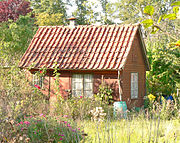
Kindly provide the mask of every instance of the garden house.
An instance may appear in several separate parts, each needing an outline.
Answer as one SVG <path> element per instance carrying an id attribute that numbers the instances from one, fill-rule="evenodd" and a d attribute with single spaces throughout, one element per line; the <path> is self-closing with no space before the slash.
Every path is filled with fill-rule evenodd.
<path id="1" fill-rule="evenodd" d="M 59 90 L 59 94 L 65 98 L 69 95 L 69 90 L 72 94 L 72 96 L 80 96 L 91 97 L 98 92 L 99 85 L 103 82 L 107 84 L 113 91 L 113 96 L 114 100 L 119 101 L 119 100 L 126 101 L 128 108 L 135 106 L 139 107 L 143 105 L 143 98 L 146 93 L 146 71 L 149 70 L 149 64 L 146 55 L 146 50 L 141 31 L 141 24 L 113 25 L 103 25 L 99 26 L 95 25 L 84 25 L 74 26 L 72 23 L 68 26 L 43 26 L 39 27 L 30 44 L 27 50 L 20 61 L 19 67 L 27 71 L 27 77 L 40 87 L 42 92 L 49 97 L 50 101 L 56 100 L 57 93 L 54 74 L 55 68 L 60 74 L 58 84 Z M 36 76 L 35 73 L 42 70 L 42 68 L 46 68 L 46 73 L 44 77 L 40 76 L 41 77 Z"/>

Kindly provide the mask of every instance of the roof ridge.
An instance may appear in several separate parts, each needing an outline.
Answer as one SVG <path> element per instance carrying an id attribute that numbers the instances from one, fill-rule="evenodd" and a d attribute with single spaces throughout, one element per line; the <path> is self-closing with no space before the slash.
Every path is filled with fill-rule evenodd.
<path id="1" fill-rule="evenodd" d="M 93 25 L 95 24 L 87 25 L 76 25 L 75 28 L 82 27 L 107 27 L 111 26 L 109 27 L 118 26 L 139 26 L 142 24 L 138 23 L 131 23 L 127 24 L 121 23 L 123 24 L 115 24 L 107 25 L 109 24 L 105 25 Z M 59 25 L 55 26 L 38 26 L 41 27 L 54 28 L 60 27 L 69 28 L 71 28 L 67 25 Z"/>

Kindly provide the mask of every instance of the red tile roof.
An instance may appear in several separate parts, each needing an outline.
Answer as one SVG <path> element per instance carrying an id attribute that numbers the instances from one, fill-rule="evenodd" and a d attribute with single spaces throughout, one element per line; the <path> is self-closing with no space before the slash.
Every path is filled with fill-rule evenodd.
<path id="1" fill-rule="evenodd" d="M 67 26 L 52 26 L 40 27 L 33 38 L 27 50 L 21 60 L 19 66 L 23 68 L 31 67 L 34 68 L 39 68 L 46 67 L 51 69 L 57 66 L 61 69 L 76 69 L 99 70 L 115 70 L 120 69 L 124 66 L 132 44 L 134 38 L 137 31 L 139 27 L 139 24 L 132 25 L 112 25 L 96 26 L 92 25 L 84 26 L 80 25 L 75 27 L 76 28 L 71 28 Z"/>

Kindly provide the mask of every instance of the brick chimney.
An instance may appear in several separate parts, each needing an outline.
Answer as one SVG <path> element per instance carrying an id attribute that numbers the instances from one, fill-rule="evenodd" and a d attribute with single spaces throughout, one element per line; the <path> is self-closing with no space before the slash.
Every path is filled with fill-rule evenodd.
<path id="1" fill-rule="evenodd" d="M 75 22 L 76 18 L 74 17 L 72 17 L 68 19 L 70 22 L 69 27 L 74 28 L 75 26 Z"/>

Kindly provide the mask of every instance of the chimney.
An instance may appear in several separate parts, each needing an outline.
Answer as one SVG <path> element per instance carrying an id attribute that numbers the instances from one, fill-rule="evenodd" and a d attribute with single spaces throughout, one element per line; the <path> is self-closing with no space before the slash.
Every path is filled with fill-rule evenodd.
<path id="1" fill-rule="evenodd" d="M 75 26 L 75 22 L 76 18 L 74 17 L 72 17 L 68 19 L 70 22 L 69 26 L 70 28 L 74 28 Z"/>

